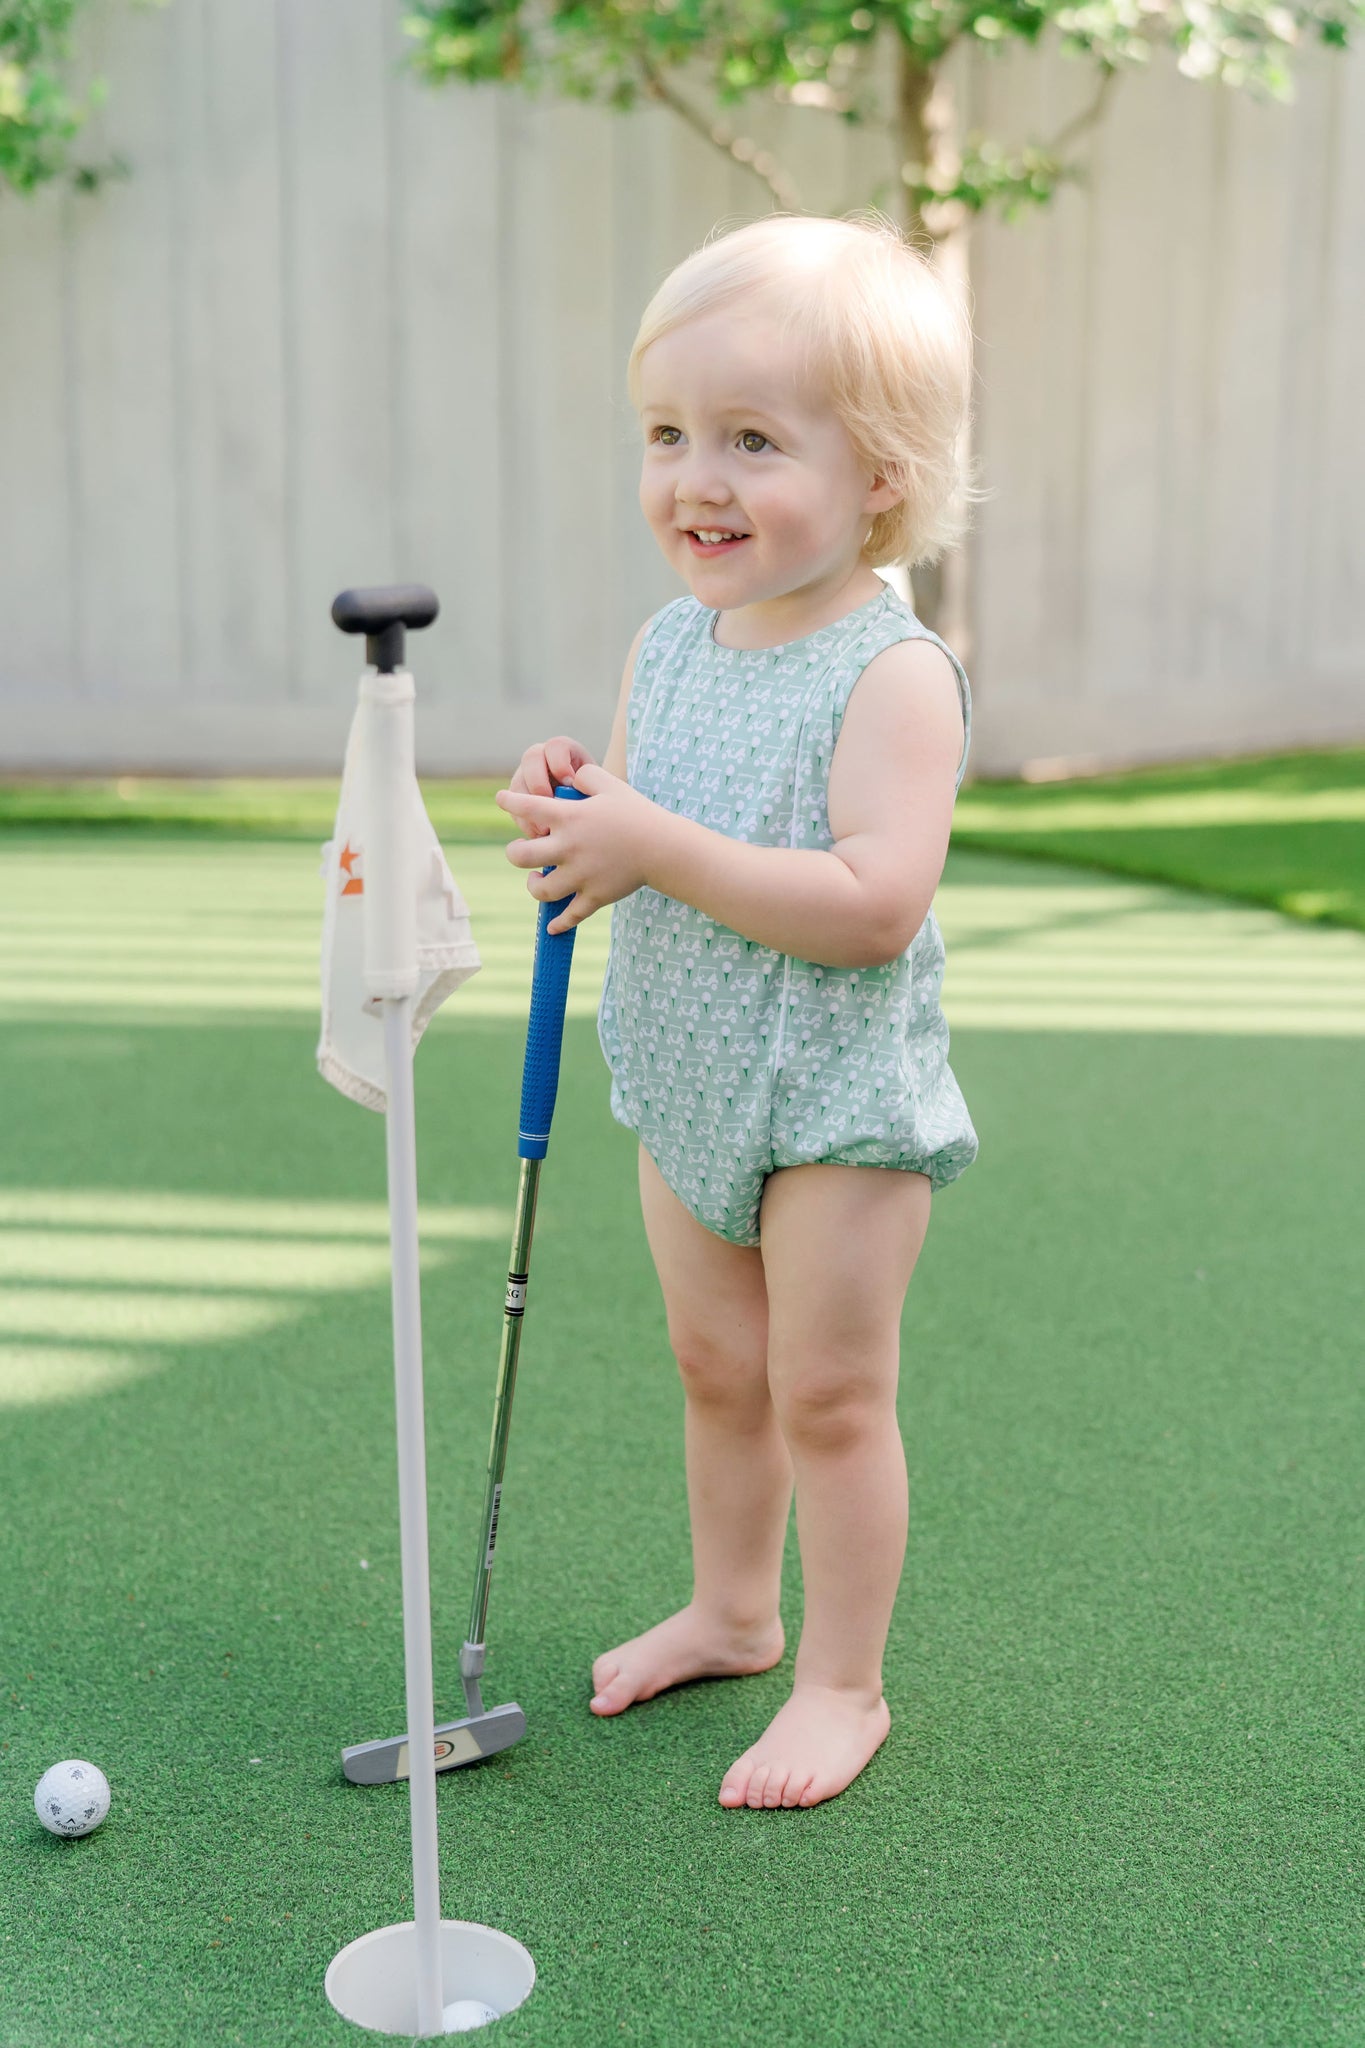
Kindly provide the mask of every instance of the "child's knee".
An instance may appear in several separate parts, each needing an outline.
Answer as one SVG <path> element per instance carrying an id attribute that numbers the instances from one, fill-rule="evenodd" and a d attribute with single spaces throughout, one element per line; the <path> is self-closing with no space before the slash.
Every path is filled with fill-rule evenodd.
<path id="1" fill-rule="evenodd" d="M 804 1342 L 794 1333 L 777 1332 L 770 1348 L 768 1377 L 772 1399 L 787 1440 L 835 1450 L 846 1448 L 871 1433 L 897 1427 L 895 1403 L 899 1372 L 899 1326 L 866 1332 L 853 1344 Z"/>
<path id="2" fill-rule="evenodd" d="M 708 1405 L 761 1406 L 768 1402 L 766 1328 L 744 1332 L 691 1317 L 669 1318 L 670 1341 L 686 1393 L 691 1400 Z"/>

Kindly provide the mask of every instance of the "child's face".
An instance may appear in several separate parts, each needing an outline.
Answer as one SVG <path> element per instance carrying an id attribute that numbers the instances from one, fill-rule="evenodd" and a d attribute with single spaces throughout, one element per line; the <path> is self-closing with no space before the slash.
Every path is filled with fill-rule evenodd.
<path id="1" fill-rule="evenodd" d="M 819 391 L 800 383 L 790 345 L 783 346 L 775 318 L 723 309 L 685 323 L 648 345 L 640 360 L 641 424 L 645 443 L 639 501 L 662 552 L 703 602 L 721 611 L 805 590 L 822 593 L 856 570 L 873 515 L 896 500 L 897 492 L 860 470 L 846 432 Z M 704 552 L 691 536 L 695 529 L 742 532 L 747 537 L 735 546 Z"/>

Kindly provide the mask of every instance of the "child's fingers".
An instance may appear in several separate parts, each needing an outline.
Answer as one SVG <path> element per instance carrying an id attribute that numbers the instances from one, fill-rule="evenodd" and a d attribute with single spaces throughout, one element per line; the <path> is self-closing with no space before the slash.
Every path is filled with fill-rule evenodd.
<path id="1" fill-rule="evenodd" d="M 526 750 L 510 785 L 513 790 L 546 797 L 553 797 L 553 773 L 546 759 L 546 745 L 538 745 Z M 523 828 L 532 836 L 540 836 L 548 828 L 532 821 Z"/>
<path id="2" fill-rule="evenodd" d="M 528 748 L 524 753 L 511 786 L 515 789 L 519 784 L 527 793 L 542 796 L 552 796 L 553 790 L 546 756 L 547 750 L 545 743 Z"/>
<path id="3" fill-rule="evenodd" d="M 568 735 L 558 735 L 525 751 L 509 786 L 512 792 L 553 799 L 555 785 L 573 784 L 575 770 L 585 762 L 595 762 L 592 753 Z M 538 819 L 530 816 L 523 821 L 523 831 L 530 837 L 543 837 L 553 827 Z"/>
<path id="4" fill-rule="evenodd" d="M 577 741 L 567 736 L 557 736 L 544 744 L 545 760 L 553 782 L 557 784 L 571 783 L 575 772 L 582 763 L 594 759 L 590 752 Z"/>
<path id="5" fill-rule="evenodd" d="M 575 894 L 562 912 L 547 924 L 546 931 L 549 936 L 555 936 L 580 924 L 598 907 L 591 899 L 581 894 Z"/>
<path id="6" fill-rule="evenodd" d="M 549 793 L 553 794 L 554 785 L 571 781 L 575 763 L 572 758 L 573 744 L 566 739 L 557 739 L 546 743 L 545 759 L 550 781 Z"/>
<path id="7" fill-rule="evenodd" d="M 504 849 L 507 860 L 515 866 L 534 870 L 528 881 L 528 888 L 538 877 L 541 869 L 548 865 L 555 864 L 553 853 L 545 847 L 544 840 L 550 835 L 546 833 L 535 839 L 519 838 L 508 842 Z"/>
<path id="8" fill-rule="evenodd" d="M 513 815 L 524 831 L 542 833 L 552 830 L 562 818 L 566 807 L 562 801 L 549 796 L 538 796 L 523 792 L 515 792 L 508 788 L 495 792 L 495 801 L 501 809 Z"/>

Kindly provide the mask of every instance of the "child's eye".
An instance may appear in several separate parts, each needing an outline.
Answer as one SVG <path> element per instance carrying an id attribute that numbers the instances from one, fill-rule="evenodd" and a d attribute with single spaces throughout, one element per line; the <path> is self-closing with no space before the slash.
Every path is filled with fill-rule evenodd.
<path id="1" fill-rule="evenodd" d="M 756 441 L 769 446 L 768 438 L 757 430 L 745 430 L 739 437 L 741 441 Z M 663 435 L 677 435 L 680 430 L 669 426 L 657 426 L 650 433 L 650 441 L 660 440 Z M 665 446 L 674 446 L 674 441 L 664 442 Z M 748 450 L 745 452 L 760 452 L 757 450 Z"/>

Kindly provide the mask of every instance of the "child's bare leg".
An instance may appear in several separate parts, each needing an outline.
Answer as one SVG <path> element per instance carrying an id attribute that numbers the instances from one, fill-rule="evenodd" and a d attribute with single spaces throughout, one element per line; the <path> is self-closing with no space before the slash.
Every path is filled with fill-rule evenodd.
<path id="1" fill-rule="evenodd" d="M 761 1251 L 731 1244 L 703 1228 L 667 1186 L 645 1148 L 640 1148 L 640 1192 L 645 1225 L 668 1312 L 669 1333 L 686 1391 L 685 1438 L 695 1584 L 690 1604 L 643 1634 L 599 1657 L 593 1665 L 594 1711 L 607 1715 L 682 1681 L 705 1675 L 737 1675 L 769 1669 L 786 1647 L 778 1609 L 782 1557 L 793 1484 L 792 1464 L 768 1390 L 768 1305 Z"/>
<path id="2" fill-rule="evenodd" d="M 805 1614 L 792 1695 L 762 1736 L 727 1772 L 719 1797 L 726 1806 L 810 1806 L 845 1789 L 890 1731 L 890 1715 L 882 1694 L 882 1658 L 903 1562 L 907 1528 L 907 1478 L 895 1407 L 902 1303 L 928 1224 L 931 1190 L 927 1177 L 890 1169 L 813 1165 L 776 1171 L 765 1185 L 760 1227 L 769 1305 L 769 1381 L 795 1470 L 797 1514 L 805 1590 Z"/>

